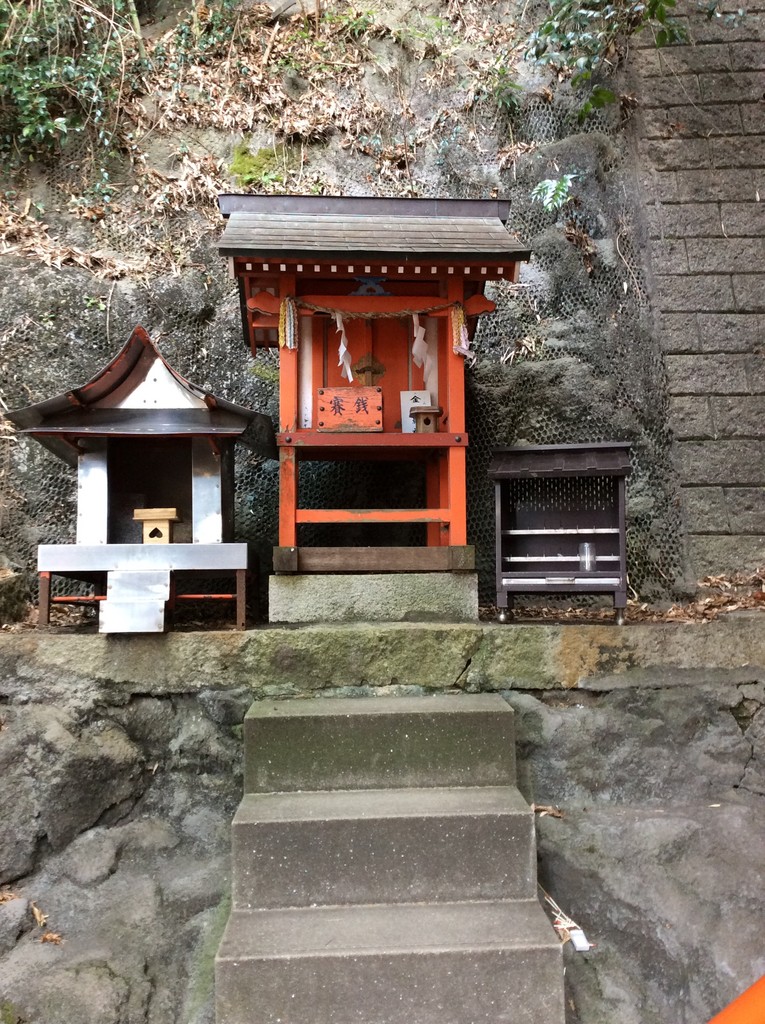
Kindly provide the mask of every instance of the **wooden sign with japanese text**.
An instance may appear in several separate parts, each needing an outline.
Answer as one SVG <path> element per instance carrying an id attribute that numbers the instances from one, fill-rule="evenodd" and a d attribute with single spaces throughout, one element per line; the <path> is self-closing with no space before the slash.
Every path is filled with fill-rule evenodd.
<path id="1" fill-rule="evenodd" d="M 379 432 L 383 431 L 382 397 L 382 388 L 375 386 L 349 386 L 318 389 L 316 406 L 318 413 L 315 425 L 319 431 L 330 432 Z"/>

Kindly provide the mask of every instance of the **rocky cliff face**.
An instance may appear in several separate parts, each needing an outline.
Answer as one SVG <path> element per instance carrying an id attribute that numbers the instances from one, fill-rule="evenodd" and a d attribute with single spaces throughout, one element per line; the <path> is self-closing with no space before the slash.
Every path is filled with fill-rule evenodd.
<path id="1" fill-rule="evenodd" d="M 43 683 L 47 698 L 12 699 L 3 710 L 1 744 L 3 823 L 1 831 L 0 948 L 2 955 L 0 1002 L 3 1021 L 49 1024 L 78 1021 L 130 1024 L 208 1021 L 214 952 L 227 915 L 228 853 L 231 821 L 241 788 L 240 747 L 235 734 L 249 700 L 240 691 L 159 697 L 138 693 L 124 694 L 116 705 L 105 690 L 96 703 L 80 679 L 71 676 L 63 683 Z"/>
<path id="2" fill-rule="evenodd" d="M 759 612 L 742 618 L 699 626 L 571 627 L 340 627 L 126 639 L 71 634 L 6 634 L 0 643 L 0 1004 L 3 1020 L 17 1024 L 212 1024 L 212 961 L 227 914 L 229 824 L 241 792 L 240 723 L 251 698 L 268 695 L 385 699 L 387 694 L 500 690 L 516 712 L 521 789 L 537 805 L 541 885 L 586 932 L 595 948 L 583 955 L 566 946 L 569 1024 L 688 1024 L 707 1019 L 765 971 L 759 936 L 765 906 L 761 850 L 765 835 L 765 652 Z"/>

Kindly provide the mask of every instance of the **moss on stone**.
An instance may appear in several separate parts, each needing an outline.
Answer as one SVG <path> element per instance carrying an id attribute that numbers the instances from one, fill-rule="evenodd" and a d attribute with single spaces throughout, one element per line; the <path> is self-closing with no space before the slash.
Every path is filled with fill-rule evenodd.
<path id="1" fill-rule="evenodd" d="M 7 1001 L 3 1001 L 0 1005 L 0 1024 L 22 1024 L 22 1019 L 19 1013 L 11 1002 Z"/>
<path id="2" fill-rule="evenodd" d="M 231 893 L 226 892 L 213 912 L 205 935 L 201 943 L 191 970 L 190 985 L 188 1000 L 188 1008 L 185 1019 L 193 1022 L 213 997 L 214 988 L 215 958 L 220 941 L 231 911 Z"/>
<path id="3" fill-rule="evenodd" d="M 255 184 L 263 184 L 283 181 L 285 168 L 290 165 L 290 154 L 287 148 L 283 145 L 271 148 L 267 147 L 262 148 L 253 153 L 244 139 L 235 147 L 230 170 L 240 188 Z"/>
<path id="4" fill-rule="evenodd" d="M 14 622 L 23 618 L 27 611 L 28 591 L 27 582 L 23 576 L 3 568 L 2 561 L 2 556 L 0 556 L 0 623 Z"/>
<path id="5" fill-rule="evenodd" d="M 260 363 L 255 363 L 249 369 L 251 374 L 259 379 L 268 383 L 279 384 L 280 376 L 278 367 Z"/>

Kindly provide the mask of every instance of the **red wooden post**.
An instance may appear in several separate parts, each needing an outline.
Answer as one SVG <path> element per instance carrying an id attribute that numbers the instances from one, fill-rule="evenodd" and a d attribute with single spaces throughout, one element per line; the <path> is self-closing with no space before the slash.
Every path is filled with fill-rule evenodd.
<path id="1" fill-rule="evenodd" d="M 432 453 L 426 464 L 426 504 L 428 508 L 444 507 L 445 502 L 441 492 L 441 479 L 442 467 L 445 462 L 441 452 Z M 443 542 L 443 532 L 439 524 L 427 524 L 426 531 L 427 546 L 432 547 L 440 546 Z"/>
<path id="2" fill-rule="evenodd" d="M 51 591 L 51 572 L 39 572 L 39 579 L 38 620 L 39 625 L 45 626 L 49 625 L 50 617 Z"/>
<path id="3" fill-rule="evenodd" d="M 246 627 L 246 587 L 247 569 L 236 569 L 236 628 L 243 631 Z"/>
<path id="4" fill-rule="evenodd" d="M 448 503 L 451 513 L 449 540 L 450 545 L 465 545 L 467 541 L 466 510 L 466 465 L 465 448 L 449 448 L 446 461 Z M 447 395 L 450 432 L 460 434 L 465 431 L 464 356 L 454 352 L 456 310 L 451 308 L 449 322 L 450 335 L 446 345 L 447 373 Z M 448 295 L 450 303 L 462 303 L 464 298 L 464 285 L 461 279 L 450 279 L 448 285 Z"/>
<path id="5" fill-rule="evenodd" d="M 280 462 L 280 476 L 279 491 L 280 495 L 279 510 L 279 546 L 284 547 L 293 547 L 297 545 L 297 529 L 298 469 L 295 449 L 291 447 L 282 447 L 279 452 Z"/>
<path id="6" fill-rule="evenodd" d="M 448 466 L 448 490 L 449 498 L 448 503 L 451 516 L 450 520 L 449 539 L 450 545 L 463 546 L 467 544 L 466 499 L 466 449 L 462 447 L 453 447 L 448 450 L 447 458 Z"/>

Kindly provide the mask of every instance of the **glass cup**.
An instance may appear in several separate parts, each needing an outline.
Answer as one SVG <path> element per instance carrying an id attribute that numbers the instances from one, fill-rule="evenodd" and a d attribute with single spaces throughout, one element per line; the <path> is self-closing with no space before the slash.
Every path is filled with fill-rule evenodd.
<path id="1" fill-rule="evenodd" d="M 596 565 L 595 545 L 590 542 L 584 542 L 579 545 L 578 553 L 579 555 L 579 567 L 580 571 L 589 572 L 595 571 Z"/>

